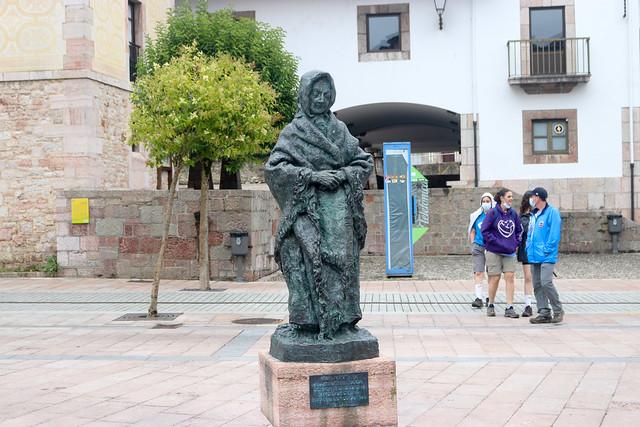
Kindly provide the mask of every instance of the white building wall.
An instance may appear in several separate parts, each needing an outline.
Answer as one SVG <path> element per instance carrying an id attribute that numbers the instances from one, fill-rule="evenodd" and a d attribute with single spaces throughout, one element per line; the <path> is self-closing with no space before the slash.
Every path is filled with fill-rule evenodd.
<path id="1" fill-rule="evenodd" d="M 313 0 L 281 0 L 277 1 L 245 0 L 230 1 L 209 1 L 210 10 L 231 6 L 234 10 L 256 10 L 256 19 L 282 28 L 287 32 L 286 48 L 300 58 L 299 74 L 316 69 L 328 71 L 333 75 L 337 89 L 337 98 L 333 110 L 364 104 L 383 102 L 407 102 L 431 105 L 463 113 L 471 110 L 471 95 L 470 0 L 448 1 L 444 19 L 444 31 L 438 31 L 436 12 L 431 1 Z M 357 5 L 410 3 L 411 60 L 406 61 L 358 62 L 357 23 Z"/>
<path id="2" fill-rule="evenodd" d="M 479 81 L 478 96 L 481 149 L 480 175 L 482 180 L 511 179 L 527 178 L 536 179 L 579 177 L 618 177 L 622 175 L 621 128 L 621 109 L 627 102 L 628 79 L 627 44 L 627 23 L 622 17 L 621 8 L 605 6 L 595 0 L 576 0 L 576 37 L 591 37 L 591 80 L 585 84 L 580 84 L 568 94 L 527 95 L 520 87 L 508 85 L 506 73 L 506 41 L 520 38 L 518 2 L 506 2 L 498 0 L 484 0 L 478 8 L 479 32 L 478 77 Z M 548 109 L 577 109 L 578 119 L 578 163 L 561 164 L 522 165 L 522 110 L 544 110 Z M 500 10 L 505 16 L 503 25 L 496 25 L 495 11 Z M 482 31 L 489 26 L 493 31 Z"/>
<path id="3" fill-rule="evenodd" d="M 476 41 L 472 44 L 472 0 L 447 1 L 443 31 L 438 30 L 436 13 L 432 1 L 302 0 L 263 1 L 259 0 L 209 1 L 210 9 L 230 7 L 236 10 L 256 10 L 256 19 L 282 28 L 287 32 L 286 47 L 300 58 L 300 74 L 313 69 L 330 71 L 336 82 L 338 94 L 334 109 L 379 102 L 409 102 L 436 106 L 464 114 L 473 112 L 472 87 L 472 46 L 476 46 L 477 111 L 479 119 L 479 168 L 481 181 L 529 179 L 622 177 L 622 143 L 621 108 L 628 106 L 629 58 L 627 19 L 622 19 L 622 3 L 593 0 L 575 0 L 576 37 L 590 37 L 591 79 L 587 84 L 580 84 L 567 94 L 528 95 L 519 87 L 508 84 L 507 41 L 520 39 L 520 1 L 484 0 L 475 2 Z M 357 39 L 357 5 L 410 3 L 411 60 L 405 61 L 358 62 Z M 550 110 L 577 109 L 578 162 L 557 164 L 523 164 L 522 110 Z M 633 23 L 637 40 L 638 0 L 628 0 L 628 8 L 633 14 Z M 639 72 L 636 58 L 634 72 Z"/>

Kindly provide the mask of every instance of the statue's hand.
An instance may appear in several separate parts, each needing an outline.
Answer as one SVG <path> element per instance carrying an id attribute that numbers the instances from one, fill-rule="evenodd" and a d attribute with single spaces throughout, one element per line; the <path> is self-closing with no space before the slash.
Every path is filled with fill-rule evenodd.
<path id="1" fill-rule="evenodd" d="M 336 188 L 340 185 L 341 181 L 341 177 L 339 172 L 329 170 L 325 171 L 314 172 L 313 177 L 313 181 L 320 186 L 327 189 L 332 190 Z"/>

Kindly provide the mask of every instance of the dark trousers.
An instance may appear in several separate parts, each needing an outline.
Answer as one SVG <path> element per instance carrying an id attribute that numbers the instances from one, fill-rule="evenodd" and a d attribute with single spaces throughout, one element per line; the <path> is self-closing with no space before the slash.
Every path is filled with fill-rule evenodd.
<path id="1" fill-rule="evenodd" d="M 563 311 L 557 290 L 553 282 L 553 271 L 556 264 L 545 263 L 540 264 L 531 264 L 532 279 L 535 298 L 536 298 L 537 310 L 540 315 L 546 316 L 550 316 L 551 312 L 550 305 L 554 313 L 562 313 Z"/>

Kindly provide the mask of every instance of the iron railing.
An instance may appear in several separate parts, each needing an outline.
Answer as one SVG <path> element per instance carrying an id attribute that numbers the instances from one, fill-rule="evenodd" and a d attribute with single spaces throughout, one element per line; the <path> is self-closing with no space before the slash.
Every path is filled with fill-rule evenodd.
<path id="1" fill-rule="evenodd" d="M 580 38 L 566 38 L 519 40 L 512 40 L 507 42 L 508 56 L 509 78 L 543 77 L 552 76 L 590 76 L 590 40 L 587 36 Z"/>
<path id="2" fill-rule="evenodd" d="M 430 152 L 428 153 L 412 153 L 411 158 L 412 164 L 417 165 L 439 164 L 446 163 L 461 163 L 461 156 L 460 152 Z"/>

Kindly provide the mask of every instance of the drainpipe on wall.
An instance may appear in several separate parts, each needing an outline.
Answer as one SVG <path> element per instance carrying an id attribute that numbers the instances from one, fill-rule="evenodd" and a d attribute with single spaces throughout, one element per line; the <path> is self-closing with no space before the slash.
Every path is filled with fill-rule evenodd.
<path id="1" fill-rule="evenodd" d="M 471 87 L 473 130 L 474 181 L 474 187 L 478 188 L 479 182 L 479 173 L 477 137 L 477 84 L 476 61 L 476 56 L 477 52 L 476 45 L 476 2 L 472 1 L 471 4 L 471 53 L 471 81 L 472 87 Z"/>
<path id="2" fill-rule="evenodd" d="M 634 1 L 629 1 L 627 7 L 628 42 L 629 58 L 629 125 L 630 175 L 631 183 L 630 188 L 631 220 L 635 222 L 634 166 L 634 114 L 633 110 L 634 102 L 634 60 L 635 36 L 636 32 L 634 28 L 632 17 L 634 16 L 632 13 L 632 8 L 636 6 Z M 638 8 L 638 12 L 640 12 L 640 8 Z"/>
<path id="3" fill-rule="evenodd" d="M 478 177 L 477 144 L 477 120 L 475 120 L 475 116 L 474 114 L 473 127 L 473 137 L 474 159 L 474 187 L 478 188 L 478 184 L 479 180 Z"/>
<path id="4" fill-rule="evenodd" d="M 630 188 L 631 194 L 631 220 L 635 222 L 635 216 L 634 214 L 635 210 L 634 206 L 635 200 L 634 177 L 634 162 L 630 163 L 630 174 L 631 184 Z"/>

